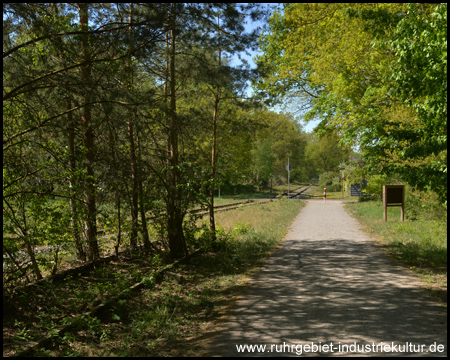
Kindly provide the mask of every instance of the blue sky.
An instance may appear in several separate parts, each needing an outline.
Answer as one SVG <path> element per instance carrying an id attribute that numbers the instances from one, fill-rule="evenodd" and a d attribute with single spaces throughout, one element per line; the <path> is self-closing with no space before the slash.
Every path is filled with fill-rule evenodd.
<path id="1" fill-rule="evenodd" d="M 245 59 L 249 64 L 252 68 L 256 68 L 256 65 L 254 61 L 254 57 L 258 54 L 258 51 L 249 51 L 250 55 L 243 53 L 242 52 L 241 57 Z M 246 25 L 246 32 L 250 32 L 258 26 L 263 27 L 264 23 L 260 21 L 256 22 L 253 22 L 249 19 Z M 317 125 L 318 121 L 314 121 L 306 125 L 303 121 L 302 123 L 303 127 L 306 132 L 311 132 L 316 125 Z M 238 65 L 242 63 L 239 60 L 237 55 L 232 57 L 232 64 Z M 249 95 L 253 92 L 249 84 L 248 90 L 247 90 Z M 281 5 L 279 4 L 271 3 L 266 5 Z M 275 108 L 273 108 L 274 111 L 279 111 Z"/>

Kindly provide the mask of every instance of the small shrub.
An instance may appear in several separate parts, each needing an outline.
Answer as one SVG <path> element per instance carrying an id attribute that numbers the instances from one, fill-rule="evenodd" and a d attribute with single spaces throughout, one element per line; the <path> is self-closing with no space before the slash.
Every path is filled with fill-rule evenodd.
<path id="1" fill-rule="evenodd" d="M 325 172 L 319 176 L 319 187 L 327 187 L 327 191 L 328 191 L 328 187 L 332 185 L 333 183 L 333 178 L 336 177 L 337 173 L 335 172 Z"/>
<path id="2" fill-rule="evenodd" d="M 326 186 L 327 192 L 337 192 L 341 191 L 341 185 L 336 183 L 331 185 Z"/>
<path id="3" fill-rule="evenodd" d="M 152 276 L 148 276 L 150 277 L 144 277 L 141 281 L 142 284 L 143 282 L 144 287 L 148 289 L 153 287 L 155 285 L 156 281 L 154 277 Z"/>
<path id="4" fill-rule="evenodd" d="M 237 222 L 233 229 L 233 233 L 238 235 L 241 234 L 245 234 L 255 229 L 253 227 L 250 223 L 246 222 L 247 223 Z"/>
<path id="5" fill-rule="evenodd" d="M 382 191 L 383 185 L 387 184 L 388 179 L 387 175 L 374 175 L 369 178 L 366 188 L 362 191 L 365 193 L 374 195 L 377 199 L 382 199 Z"/>

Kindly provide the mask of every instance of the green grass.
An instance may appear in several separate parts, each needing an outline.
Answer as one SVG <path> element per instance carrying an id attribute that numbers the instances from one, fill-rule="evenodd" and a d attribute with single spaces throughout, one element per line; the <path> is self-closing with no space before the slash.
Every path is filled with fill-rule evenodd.
<path id="1" fill-rule="evenodd" d="M 447 220 L 408 220 L 408 208 L 404 209 L 406 221 L 402 222 L 400 218 L 400 207 L 388 207 L 387 223 L 383 219 L 383 213 L 382 202 L 369 201 L 360 203 L 350 203 L 345 206 L 367 227 L 368 231 L 376 236 L 381 246 L 387 253 L 412 271 L 416 272 L 425 283 L 427 288 L 432 291 L 434 295 L 446 303 L 447 293 Z"/>
<path id="2" fill-rule="evenodd" d="M 86 327 L 73 336 L 58 349 L 53 350 L 49 355 L 58 356 L 64 355 L 91 356 L 197 356 L 208 355 L 202 336 L 217 325 L 247 284 L 250 275 L 278 245 L 286 233 L 288 227 L 304 205 L 301 201 L 276 200 L 271 202 L 244 207 L 216 214 L 218 246 L 216 250 L 209 249 L 192 259 L 189 264 L 179 266 L 172 271 L 184 277 L 185 281 L 182 285 L 169 278 L 156 285 L 151 285 L 126 299 L 120 309 L 102 318 L 101 331 L 92 331 L 97 329 L 94 325 Z M 207 216 L 203 227 L 196 235 L 199 242 L 203 239 L 207 243 Z"/>
<path id="3" fill-rule="evenodd" d="M 217 206 L 221 205 L 230 204 L 238 202 L 242 201 L 238 199 L 227 198 L 221 197 L 220 199 L 217 197 L 215 197 L 214 200 L 214 205 Z"/>
<path id="4" fill-rule="evenodd" d="M 270 192 L 270 190 L 266 190 L 268 191 L 260 191 L 241 193 L 242 194 L 229 195 L 229 197 L 237 200 L 252 199 L 257 199 L 268 198 L 272 196 L 277 194 L 277 192 Z"/>
<path id="5" fill-rule="evenodd" d="M 237 209 L 233 211 L 223 212 L 216 214 L 216 226 L 225 237 L 226 251 L 222 254 L 227 257 L 224 266 L 234 266 L 239 264 L 238 269 L 242 266 L 247 267 L 255 264 L 254 260 L 258 261 L 262 259 L 274 249 L 284 236 L 288 227 L 300 210 L 305 204 L 299 201 L 289 201 L 284 199 Z"/>

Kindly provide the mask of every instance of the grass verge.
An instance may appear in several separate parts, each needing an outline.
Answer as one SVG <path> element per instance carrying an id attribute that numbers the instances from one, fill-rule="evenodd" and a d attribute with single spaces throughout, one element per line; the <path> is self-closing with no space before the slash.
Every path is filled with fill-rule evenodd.
<path id="1" fill-rule="evenodd" d="M 178 277 L 169 277 L 160 283 L 155 285 L 150 283 L 148 287 L 121 301 L 113 311 L 98 318 L 88 319 L 87 325 L 72 335 L 66 335 L 52 351 L 42 349 L 39 355 L 52 356 L 201 356 L 207 354 L 206 347 L 210 330 L 215 328 L 247 284 L 250 275 L 277 246 L 283 238 L 289 226 L 304 204 L 299 201 L 280 200 L 241 208 L 216 214 L 218 233 L 218 251 L 207 250 L 197 257 L 193 258 L 188 265 L 181 265 L 173 270 Z M 203 230 L 197 233 L 198 241 L 205 237 L 207 225 L 206 221 Z"/>
<path id="2" fill-rule="evenodd" d="M 369 201 L 360 203 L 349 203 L 345 205 L 367 229 L 372 234 L 378 239 L 378 243 L 387 254 L 394 258 L 404 266 L 417 273 L 427 289 L 431 291 L 432 295 L 445 304 L 447 303 L 447 220 L 407 220 L 403 222 L 400 219 L 400 207 L 388 207 L 388 222 L 383 222 L 383 213 L 382 202 Z"/>

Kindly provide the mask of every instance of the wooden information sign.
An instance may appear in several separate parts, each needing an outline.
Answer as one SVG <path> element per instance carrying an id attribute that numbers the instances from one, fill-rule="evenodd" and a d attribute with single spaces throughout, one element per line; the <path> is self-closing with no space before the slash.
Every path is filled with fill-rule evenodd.
<path id="1" fill-rule="evenodd" d="M 383 185 L 383 216 L 385 223 L 387 220 L 387 207 L 396 206 L 401 206 L 401 220 L 404 221 L 404 209 L 405 185 Z"/>

